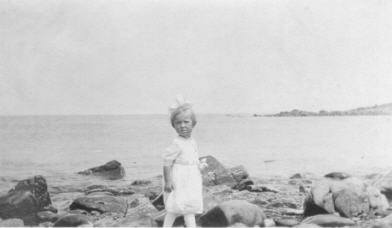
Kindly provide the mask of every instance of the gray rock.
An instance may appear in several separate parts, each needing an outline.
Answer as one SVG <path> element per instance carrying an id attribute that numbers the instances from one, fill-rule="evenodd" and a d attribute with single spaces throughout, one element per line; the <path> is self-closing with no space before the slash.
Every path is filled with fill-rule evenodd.
<path id="1" fill-rule="evenodd" d="M 94 167 L 86 170 L 84 171 L 78 172 L 78 174 L 85 175 L 92 175 L 101 177 L 106 179 L 113 180 L 120 179 L 124 177 L 125 175 L 125 170 L 122 166 L 120 162 L 113 160 L 101 166 Z"/>
<path id="2" fill-rule="evenodd" d="M 243 200 L 232 200 L 224 202 L 213 208 L 201 216 L 199 220 L 200 225 L 204 227 L 209 227 L 213 226 L 215 227 L 230 226 L 236 223 L 241 223 L 247 226 L 264 226 L 264 221 L 266 217 L 263 211 L 257 206 Z"/>
<path id="3" fill-rule="evenodd" d="M 240 191 L 244 190 L 248 190 L 247 189 L 249 185 L 254 185 L 254 182 L 252 180 L 248 179 L 244 179 L 240 181 L 234 186 L 233 185 L 233 189 L 236 189 Z"/>
<path id="4" fill-rule="evenodd" d="M 291 227 L 295 226 L 299 224 L 299 221 L 293 218 L 277 218 L 275 219 L 274 220 L 276 225 L 279 226 Z"/>
<path id="5" fill-rule="evenodd" d="M 249 177 L 249 173 L 247 171 L 244 166 L 240 165 L 238 166 L 233 167 L 227 170 L 229 171 L 229 172 L 237 182 L 239 182 L 244 179 L 247 179 Z"/>
<path id="6" fill-rule="evenodd" d="M 21 218 L 26 225 L 38 225 L 38 221 L 36 213 L 42 210 L 51 205 L 51 201 L 50 196 L 47 190 L 47 186 L 45 178 L 41 176 L 35 176 L 35 177 L 28 179 L 17 182 L 19 183 L 5 195 L 0 197 L 0 217 L 4 219 L 5 218 Z"/>
<path id="7" fill-rule="evenodd" d="M 201 171 L 203 179 L 203 184 L 207 186 L 209 186 L 223 184 L 233 187 L 237 182 L 236 181 L 231 174 L 228 169 L 225 168 L 217 159 L 212 156 L 207 156 L 203 157 L 200 157 L 200 161 L 201 160 L 205 159 L 208 166 Z"/>
<path id="8" fill-rule="evenodd" d="M 356 217 L 362 215 L 367 215 L 369 211 L 370 207 L 369 201 L 367 196 L 363 195 L 358 195 L 356 192 L 349 189 L 345 189 L 333 194 L 335 209 L 341 216 L 349 218 L 354 217 Z"/>

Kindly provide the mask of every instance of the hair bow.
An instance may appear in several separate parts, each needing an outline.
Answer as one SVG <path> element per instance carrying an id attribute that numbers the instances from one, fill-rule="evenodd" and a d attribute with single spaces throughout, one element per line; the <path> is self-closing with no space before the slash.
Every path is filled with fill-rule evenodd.
<path id="1" fill-rule="evenodd" d="M 177 95 L 175 101 L 176 102 L 169 107 L 169 112 L 172 113 L 179 108 L 185 106 L 190 106 L 190 107 L 192 106 L 190 102 L 184 99 L 185 98 L 181 95 Z"/>

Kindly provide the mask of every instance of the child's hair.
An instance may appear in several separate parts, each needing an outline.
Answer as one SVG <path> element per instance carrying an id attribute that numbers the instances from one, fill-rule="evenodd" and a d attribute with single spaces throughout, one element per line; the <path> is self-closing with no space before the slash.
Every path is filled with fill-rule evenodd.
<path id="1" fill-rule="evenodd" d="M 186 111 L 190 111 L 191 115 L 192 123 L 193 126 L 195 126 L 197 122 L 195 113 L 194 112 L 191 105 L 187 103 L 186 103 L 176 107 L 172 112 L 171 110 L 170 118 L 171 124 L 174 128 L 174 122 L 177 115 L 181 113 Z"/>

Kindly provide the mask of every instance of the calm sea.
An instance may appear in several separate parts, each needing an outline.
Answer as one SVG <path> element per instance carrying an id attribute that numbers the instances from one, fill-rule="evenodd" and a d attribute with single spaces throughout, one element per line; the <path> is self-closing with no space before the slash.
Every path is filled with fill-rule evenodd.
<path id="1" fill-rule="evenodd" d="M 234 117 L 222 115 L 200 115 L 193 135 L 198 142 L 201 155 L 212 155 L 219 159 L 227 167 L 243 164 L 252 176 L 262 177 L 267 176 L 288 176 L 297 172 L 310 172 L 318 174 L 324 174 L 331 171 L 345 171 L 357 174 L 364 174 L 385 171 L 392 168 L 392 116 L 313 117 L 293 117 L 285 118 L 263 117 Z M 0 194 L 14 186 L 17 180 L 40 174 L 46 177 L 51 187 L 78 188 L 78 185 L 99 183 L 97 179 L 77 176 L 76 172 L 105 163 L 114 159 L 122 163 L 126 170 L 126 178 L 120 182 L 129 184 L 132 180 L 161 174 L 162 167 L 161 154 L 165 147 L 169 145 L 175 135 L 166 115 L 126 115 L 122 116 L 0 116 Z"/>

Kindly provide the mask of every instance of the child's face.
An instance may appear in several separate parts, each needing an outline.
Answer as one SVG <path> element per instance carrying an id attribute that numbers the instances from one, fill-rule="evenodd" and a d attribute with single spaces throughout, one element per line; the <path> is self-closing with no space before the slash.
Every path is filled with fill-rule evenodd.
<path id="1" fill-rule="evenodd" d="M 191 111 L 187 110 L 187 111 L 182 112 L 177 115 L 174 120 L 174 127 L 179 136 L 186 138 L 189 138 L 191 135 L 193 127 L 193 122 L 191 116 L 192 116 Z"/>

